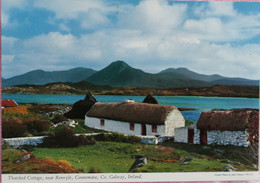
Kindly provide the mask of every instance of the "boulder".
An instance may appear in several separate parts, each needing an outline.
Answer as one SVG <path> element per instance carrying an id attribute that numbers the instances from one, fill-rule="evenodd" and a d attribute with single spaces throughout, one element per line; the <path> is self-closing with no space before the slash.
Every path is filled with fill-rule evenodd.
<path id="1" fill-rule="evenodd" d="M 85 115 L 97 101 L 93 95 L 88 91 L 84 99 L 85 100 L 80 100 L 73 104 L 72 109 L 68 112 L 63 115 L 68 118 L 79 119 L 84 119 L 85 117 Z"/>
<path id="2" fill-rule="evenodd" d="M 145 98 L 142 103 L 156 104 L 159 104 L 157 100 L 150 94 L 148 94 Z"/>

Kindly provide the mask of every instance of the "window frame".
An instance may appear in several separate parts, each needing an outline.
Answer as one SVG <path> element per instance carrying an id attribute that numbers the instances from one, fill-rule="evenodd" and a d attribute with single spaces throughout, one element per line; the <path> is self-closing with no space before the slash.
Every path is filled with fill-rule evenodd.
<path id="1" fill-rule="evenodd" d="M 105 126 L 105 120 L 104 119 L 100 119 L 100 126 Z"/>
<path id="2" fill-rule="evenodd" d="M 157 133 L 157 125 L 153 124 L 152 125 L 152 133 Z"/>
<path id="3" fill-rule="evenodd" d="M 134 123 L 130 123 L 130 130 L 133 131 L 134 131 L 135 124 Z"/>

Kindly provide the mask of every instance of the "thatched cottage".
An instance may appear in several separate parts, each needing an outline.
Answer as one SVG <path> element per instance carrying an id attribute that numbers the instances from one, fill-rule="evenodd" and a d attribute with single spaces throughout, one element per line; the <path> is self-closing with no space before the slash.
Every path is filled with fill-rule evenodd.
<path id="1" fill-rule="evenodd" d="M 258 141 L 258 135 L 259 111 L 255 109 L 234 109 L 230 110 L 214 110 L 202 112 L 202 113 L 198 121 L 197 126 L 191 126 L 175 129 L 175 142 L 191 143 L 198 144 L 209 144 L 226 145 L 243 146 L 247 147 L 251 143 Z"/>
<path id="2" fill-rule="evenodd" d="M 87 113 L 85 117 L 85 125 L 94 128 L 101 129 L 114 132 L 119 132 L 128 135 L 158 136 L 174 136 L 174 128 L 185 126 L 185 122 L 184 118 L 180 112 L 176 107 L 167 105 L 150 104 L 142 103 L 136 103 L 132 100 L 128 100 L 122 103 L 96 103 Z"/>

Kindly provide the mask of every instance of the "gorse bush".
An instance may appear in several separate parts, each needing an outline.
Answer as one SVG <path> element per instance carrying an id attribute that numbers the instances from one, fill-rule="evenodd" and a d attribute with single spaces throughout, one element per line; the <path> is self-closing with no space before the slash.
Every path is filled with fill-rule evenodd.
<path id="1" fill-rule="evenodd" d="M 3 138 L 8 138 L 24 136 L 22 135 L 27 131 L 27 127 L 20 119 L 16 118 L 7 118 L 3 117 L 2 120 L 2 134 Z"/>

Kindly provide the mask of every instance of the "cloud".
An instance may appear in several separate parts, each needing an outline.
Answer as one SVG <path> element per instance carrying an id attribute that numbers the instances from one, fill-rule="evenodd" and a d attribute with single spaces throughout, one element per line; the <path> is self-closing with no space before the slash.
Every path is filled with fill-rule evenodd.
<path id="1" fill-rule="evenodd" d="M 60 31 L 46 32 L 36 36 L 25 39 L 19 39 L 12 37 L 3 37 L 3 52 L 6 60 L 12 61 L 18 69 L 14 70 L 6 63 L 4 72 L 5 76 L 17 75 L 18 72 L 23 73 L 28 71 L 28 64 L 30 69 L 59 70 L 80 66 L 92 68 L 98 70 L 103 68 L 114 60 L 124 60 L 132 66 L 148 72 L 157 72 L 170 67 L 186 67 L 197 72 L 208 74 L 213 74 L 217 73 L 225 76 L 253 78 L 259 78 L 260 63 L 259 44 L 253 44 L 247 41 L 260 33 L 260 14 L 251 14 L 245 15 L 234 10 L 232 3 L 210 3 L 200 7 L 202 11 L 194 18 L 188 11 L 188 4 L 182 3 L 170 3 L 165 0 L 144 0 L 135 6 L 127 4 L 120 5 L 118 14 L 111 18 L 110 13 L 112 8 L 110 4 L 106 4 L 102 1 L 94 1 L 76 0 L 74 5 L 69 0 L 41 1 L 35 1 L 34 7 L 47 9 L 55 13 L 55 19 L 49 19 L 50 23 L 58 26 Z M 75 35 L 72 26 L 67 22 L 71 20 L 78 23 L 79 34 Z M 238 44 L 239 41 L 244 41 L 243 44 Z M 196 13 L 198 7 L 193 9 Z"/>
<path id="2" fill-rule="evenodd" d="M 18 24 L 17 23 L 17 22 L 10 21 L 10 11 L 15 8 L 18 8 L 23 9 L 28 5 L 28 1 L 26 0 L 2 0 L 1 3 L 2 7 L 1 8 L 1 26 L 4 28 L 8 27 L 12 27 Z"/>
<path id="3" fill-rule="evenodd" d="M 112 8 L 101 0 L 72 0 L 74 1 L 68 0 L 37 0 L 35 1 L 34 2 L 34 6 L 38 8 L 42 8 L 46 9 L 55 13 L 55 19 L 60 19 L 68 21 L 69 20 L 79 20 L 81 23 L 81 27 L 87 29 L 93 29 L 99 26 L 101 26 L 107 23 L 109 23 L 109 19 L 106 17 L 109 12 L 112 11 Z"/>
<path id="4" fill-rule="evenodd" d="M 237 13 L 233 6 L 233 2 L 225 2 L 211 1 L 206 4 L 203 4 L 194 8 L 194 13 L 198 15 L 203 17 L 216 16 L 218 17 L 223 16 L 227 16 L 232 17 L 237 15 Z"/>
<path id="5" fill-rule="evenodd" d="M 182 22 L 184 18 L 187 9 L 187 5 L 183 4 L 179 4 L 169 5 L 167 1 L 161 0 L 143 0 L 137 6 L 119 14 L 119 26 L 126 28 L 142 30 L 143 32 L 162 33 L 167 33 L 178 27 Z"/>

